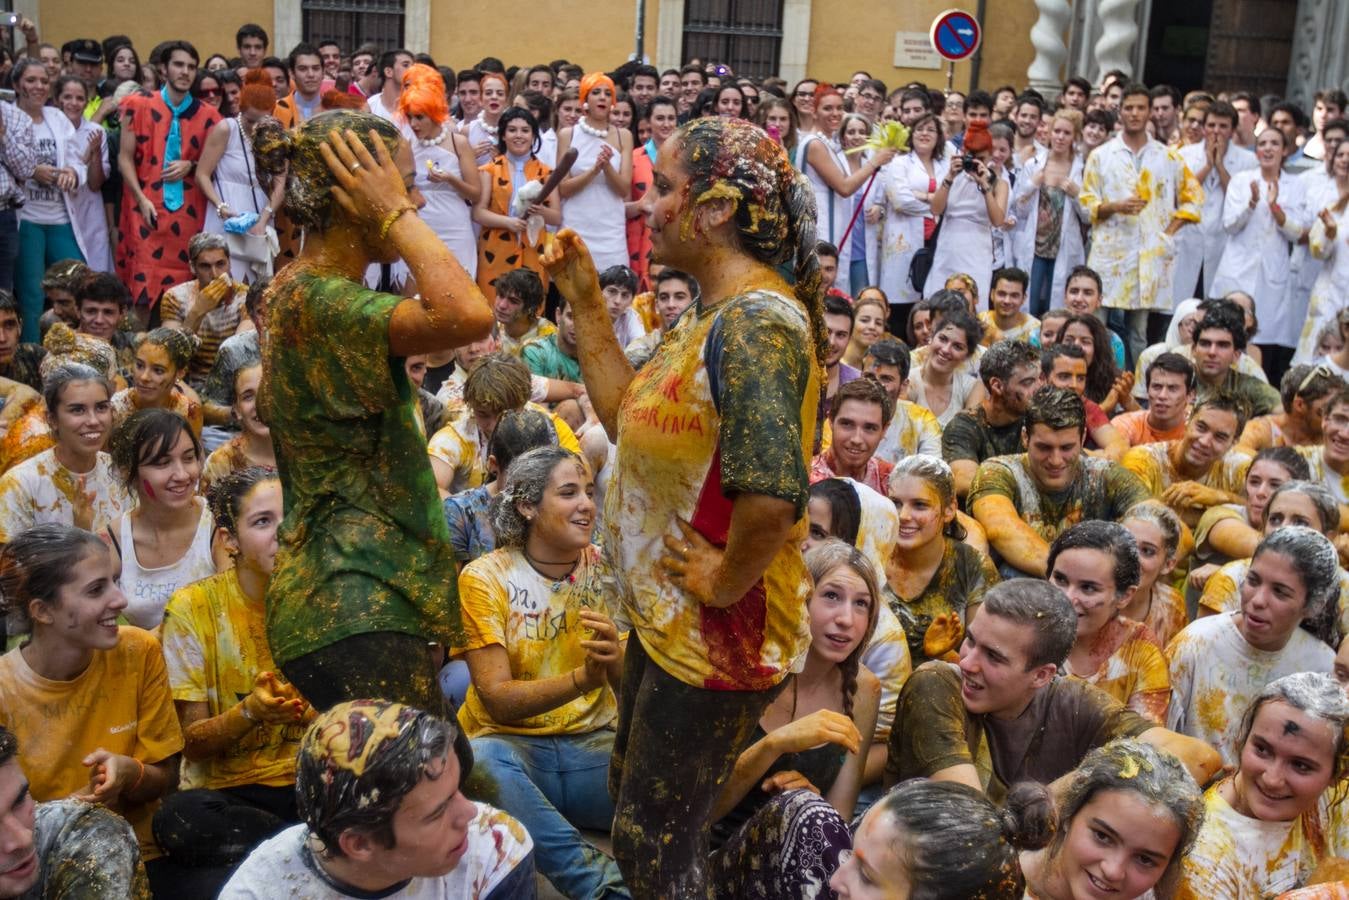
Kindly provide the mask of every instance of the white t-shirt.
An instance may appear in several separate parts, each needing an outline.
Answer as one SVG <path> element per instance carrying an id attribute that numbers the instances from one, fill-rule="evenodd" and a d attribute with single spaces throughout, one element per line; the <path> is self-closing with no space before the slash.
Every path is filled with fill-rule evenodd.
<path id="1" fill-rule="evenodd" d="M 520 823 L 506 813 L 484 804 L 476 804 L 479 813 L 469 826 L 468 846 L 456 869 L 439 878 L 414 878 L 398 891 L 381 896 L 389 900 L 507 900 L 520 894 L 525 884 L 533 894 L 535 876 L 532 858 L 533 841 Z M 219 895 L 219 900 L 337 900 L 361 895 L 345 893 L 316 870 L 317 865 L 307 848 L 308 827 L 298 823 L 261 844 L 244 860 Z"/>
<path id="2" fill-rule="evenodd" d="M 1203 740 L 1219 752 L 1225 765 L 1235 766 L 1239 759 L 1238 739 L 1242 717 L 1258 693 L 1269 683 L 1283 676 L 1305 671 L 1330 673 L 1336 652 L 1299 627 L 1282 650 L 1268 653 L 1250 645 L 1237 628 L 1234 617 L 1240 613 L 1226 613 L 1200 618 L 1181 631 L 1167 648 L 1172 689 L 1167 728 Z"/>
<path id="3" fill-rule="evenodd" d="M 51 523 L 74 525 L 74 513 L 71 500 L 77 490 L 80 475 L 65 468 L 56 458 L 53 447 L 8 470 L 0 479 L 0 543 L 6 543 L 36 525 Z M 85 475 L 85 492 L 94 494 L 92 530 L 97 533 L 108 526 L 119 514 L 130 510 L 133 504 L 122 481 L 114 472 L 109 454 L 99 451 L 94 469 Z"/>
<path id="4" fill-rule="evenodd" d="M 60 189 L 54 184 L 40 184 L 35 177 L 30 177 L 24 185 L 25 201 L 19 212 L 19 220 L 42 225 L 58 225 L 68 223 L 69 219 Z M 47 121 L 33 123 L 33 136 L 37 163 L 56 167 L 59 161 L 57 138 Z"/>

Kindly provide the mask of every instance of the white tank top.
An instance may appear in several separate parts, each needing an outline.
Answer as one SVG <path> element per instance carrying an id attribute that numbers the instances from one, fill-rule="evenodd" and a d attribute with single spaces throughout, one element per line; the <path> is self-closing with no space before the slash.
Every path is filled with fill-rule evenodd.
<path id="1" fill-rule="evenodd" d="M 184 586 L 215 574 L 215 568 L 211 553 L 211 542 L 214 526 L 208 506 L 203 502 L 197 530 L 191 545 L 181 558 L 167 567 L 145 568 L 137 560 L 130 514 L 123 516 L 118 537 L 122 562 L 120 584 L 128 602 L 124 615 L 135 626 L 149 630 L 157 628 L 161 625 L 165 608 L 173 593 Z"/>

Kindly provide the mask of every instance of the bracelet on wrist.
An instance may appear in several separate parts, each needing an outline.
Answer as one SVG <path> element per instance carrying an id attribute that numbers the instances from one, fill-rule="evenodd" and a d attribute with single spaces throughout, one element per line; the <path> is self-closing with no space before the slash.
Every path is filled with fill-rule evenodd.
<path id="1" fill-rule="evenodd" d="M 144 762 L 134 757 L 132 757 L 137 763 L 139 767 L 139 773 L 135 782 L 124 793 L 129 794 L 135 791 L 141 784 L 145 776 L 146 768 Z"/>
<path id="2" fill-rule="evenodd" d="M 579 695 L 584 695 L 586 692 L 580 684 L 577 675 L 577 670 L 573 669 L 571 672 L 572 682 Z"/>
<path id="3" fill-rule="evenodd" d="M 409 202 L 401 205 L 388 213 L 381 222 L 379 233 L 379 239 L 383 240 L 387 239 L 389 232 L 396 221 L 404 214 L 410 212 L 415 212 L 415 207 Z"/>
<path id="4" fill-rule="evenodd" d="M 245 701 L 241 701 L 239 706 L 240 712 L 243 718 L 251 723 L 257 724 L 259 720 L 254 714 L 250 712 Z"/>

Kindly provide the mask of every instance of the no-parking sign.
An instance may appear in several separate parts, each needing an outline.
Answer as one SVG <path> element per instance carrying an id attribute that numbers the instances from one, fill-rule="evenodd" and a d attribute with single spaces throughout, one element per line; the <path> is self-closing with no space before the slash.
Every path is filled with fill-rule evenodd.
<path id="1" fill-rule="evenodd" d="M 930 37 L 933 48 L 943 59 L 953 62 L 964 60 L 974 54 L 980 45 L 981 37 L 981 28 L 976 18 L 971 14 L 959 9 L 950 9 L 939 14 L 934 20 L 930 30 Z"/>

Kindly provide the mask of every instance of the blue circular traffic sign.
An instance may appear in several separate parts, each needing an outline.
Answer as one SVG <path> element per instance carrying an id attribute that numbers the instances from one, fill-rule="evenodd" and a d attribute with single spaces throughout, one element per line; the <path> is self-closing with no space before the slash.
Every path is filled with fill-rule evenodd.
<path id="1" fill-rule="evenodd" d="M 930 40 L 935 51 L 943 58 L 952 62 L 964 60 L 972 55 L 978 49 L 981 39 L 981 28 L 976 18 L 970 13 L 957 9 L 950 9 L 941 13 L 935 18 L 930 31 Z"/>

